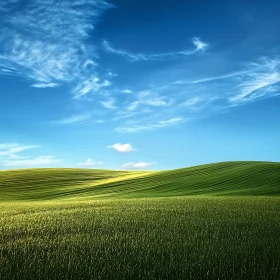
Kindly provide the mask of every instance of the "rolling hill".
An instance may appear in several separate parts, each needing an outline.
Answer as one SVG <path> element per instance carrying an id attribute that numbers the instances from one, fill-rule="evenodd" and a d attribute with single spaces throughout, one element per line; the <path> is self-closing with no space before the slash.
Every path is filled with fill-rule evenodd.
<path id="1" fill-rule="evenodd" d="M 280 195 L 280 163 L 266 162 L 223 162 L 167 171 L 144 172 L 140 171 L 119 171 L 84 169 L 32 169 L 5 171 L 0 171 L 0 201 L 16 201 L 39 200 L 66 199 L 111 198 L 163 197 L 170 196 L 205 195 L 233 195 L 276 196 Z"/>
<path id="2" fill-rule="evenodd" d="M 262 162 L 224 162 L 174 170 L 149 172 L 137 171 L 116 171 L 85 169 L 35 169 L 0 171 L 0 279 L 44 279 L 48 280 L 75 279 L 258 279 L 280 279 L 280 163 Z"/>

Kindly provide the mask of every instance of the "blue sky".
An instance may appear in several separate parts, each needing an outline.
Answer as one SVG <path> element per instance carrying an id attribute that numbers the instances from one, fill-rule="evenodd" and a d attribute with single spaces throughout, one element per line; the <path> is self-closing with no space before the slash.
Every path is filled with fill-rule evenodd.
<path id="1" fill-rule="evenodd" d="M 280 161 L 280 36 L 280 2 L 275 0 L 261 1 L 218 1 L 196 0 L 183 1 L 165 0 L 160 1 L 126 0 L 107 1 L 101 0 L 7 0 L 0 3 L 0 169 L 39 167 L 81 167 L 113 169 L 170 169 L 220 161 L 245 160 Z"/>

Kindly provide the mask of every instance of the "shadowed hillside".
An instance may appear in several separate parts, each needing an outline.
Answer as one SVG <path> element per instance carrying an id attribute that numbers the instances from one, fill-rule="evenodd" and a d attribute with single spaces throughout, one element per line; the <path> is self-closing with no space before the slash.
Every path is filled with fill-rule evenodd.
<path id="1" fill-rule="evenodd" d="M 87 169 L 35 169 L 4 171 L 0 171 L 0 201 L 25 200 L 69 199 L 79 199 L 113 197 L 121 198 L 174 196 L 197 195 L 280 195 L 280 163 L 262 162 L 224 162 L 168 171 L 146 172 L 122 171 L 97 170 Z"/>

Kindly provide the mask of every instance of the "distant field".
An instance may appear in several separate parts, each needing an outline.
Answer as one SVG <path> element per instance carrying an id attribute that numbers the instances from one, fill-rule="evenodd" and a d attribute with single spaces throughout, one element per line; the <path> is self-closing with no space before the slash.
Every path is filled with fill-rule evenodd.
<path id="1" fill-rule="evenodd" d="M 28 201 L 33 200 L 89 199 L 96 198 L 117 198 L 162 197 L 194 195 L 261 195 L 265 195 L 276 196 L 280 195 L 280 163 L 258 162 L 227 162 L 223 163 L 211 164 L 194 167 L 168 171 L 148 172 L 122 171 L 99 170 L 85 169 L 36 169 L 8 171 L 0 171 L 0 201 L 24 200 Z"/>
<path id="2" fill-rule="evenodd" d="M 0 279 L 154 279 L 280 279 L 280 164 L 259 162 L 229 162 L 169 171 L 149 172 L 135 172 L 69 169 L 40 169 L 0 172 Z"/>

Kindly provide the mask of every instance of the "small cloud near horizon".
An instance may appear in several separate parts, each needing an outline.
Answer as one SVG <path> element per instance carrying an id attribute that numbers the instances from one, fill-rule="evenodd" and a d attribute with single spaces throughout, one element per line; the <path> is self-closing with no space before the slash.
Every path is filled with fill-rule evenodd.
<path id="1" fill-rule="evenodd" d="M 151 166 L 156 164 L 156 162 L 140 162 L 138 163 L 130 162 L 125 164 L 121 167 L 124 169 L 145 169 Z"/>
<path id="2" fill-rule="evenodd" d="M 90 158 L 89 157 L 86 161 L 77 163 L 77 166 L 84 167 L 90 167 L 103 165 L 103 162 L 102 161 L 96 162 L 95 162 Z"/>

